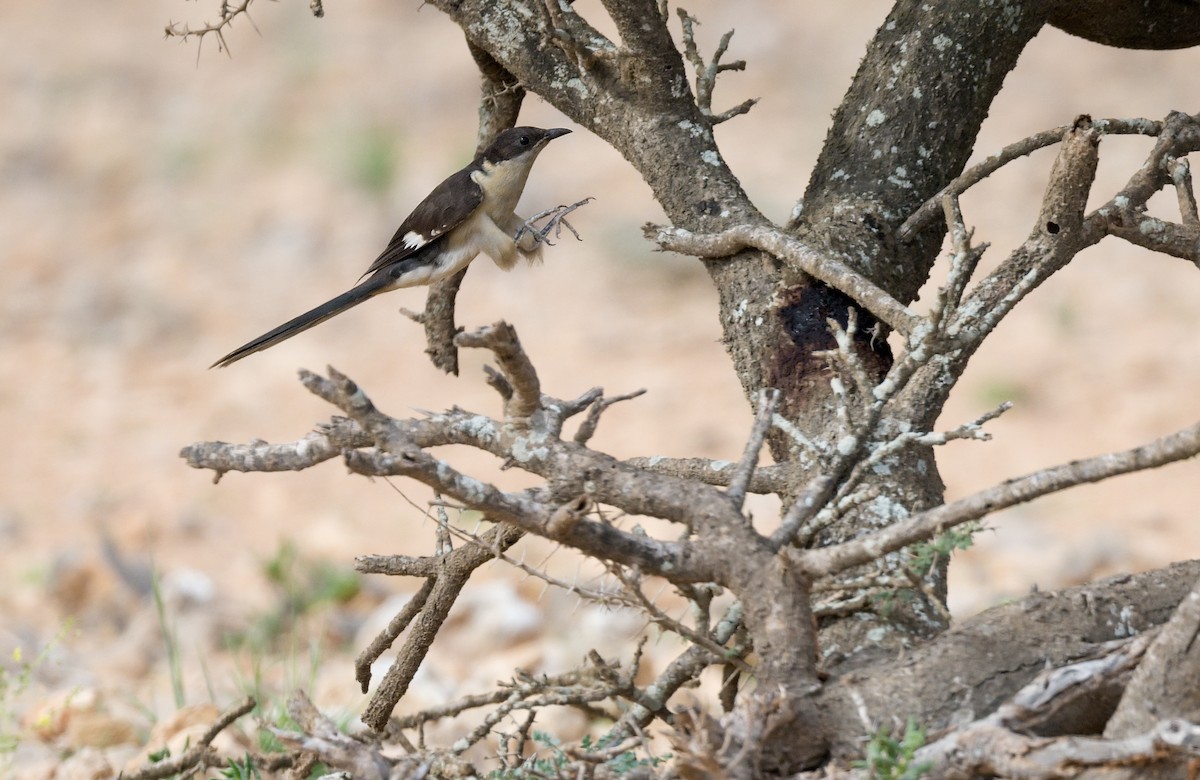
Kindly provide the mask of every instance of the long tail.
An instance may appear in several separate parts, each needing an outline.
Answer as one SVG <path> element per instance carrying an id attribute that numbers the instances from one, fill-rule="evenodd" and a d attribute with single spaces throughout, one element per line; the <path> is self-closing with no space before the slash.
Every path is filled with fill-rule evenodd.
<path id="1" fill-rule="evenodd" d="M 217 361 L 211 367 L 225 367 L 247 356 L 275 345 L 359 304 L 384 290 L 390 280 L 389 275 L 377 273 L 348 291 L 281 325 L 231 352 Z"/>

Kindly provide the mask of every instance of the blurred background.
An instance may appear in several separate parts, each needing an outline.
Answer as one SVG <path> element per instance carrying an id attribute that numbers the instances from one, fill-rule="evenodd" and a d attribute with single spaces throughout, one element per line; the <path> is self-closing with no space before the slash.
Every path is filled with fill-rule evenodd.
<path id="1" fill-rule="evenodd" d="M 348 287 L 371 262 L 404 215 L 444 176 L 470 160 L 476 133 L 478 78 L 457 28 L 419 1 L 330 4 L 319 21 L 299 2 L 257 4 L 226 33 L 230 57 L 216 43 L 162 39 L 167 23 L 214 19 L 217 3 L 174 0 L 96 4 L 49 1 L 1 4 L 0 123 L 0 369 L 0 659 L 0 750 L 24 776 L 48 776 L 61 753 L 99 746 L 112 767 L 136 758 L 149 730 L 182 704 L 227 703 L 239 692 L 304 684 L 321 705 L 349 713 L 362 706 L 349 661 L 416 584 L 353 575 L 355 554 L 429 552 L 434 524 L 423 516 L 430 495 L 410 484 L 350 477 L 336 460 L 300 474 L 227 475 L 219 484 L 182 464 L 177 451 L 192 441 L 300 438 L 333 411 L 298 385 L 295 369 L 334 366 L 359 381 L 381 409 L 396 416 L 453 405 L 496 415 L 499 402 L 482 381 L 483 355 L 464 351 L 460 378 L 442 376 L 426 360 L 421 330 L 396 311 L 423 307 L 424 290 L 394 292 L 226 370 L 206 366 L 235 346 Z M 503 274 L 486 261 L 474 264 L 459 299 L 459 324 L 514 323 L 550 394 L 570 398 L 597 384 L 614 394 L 646 387 L 646 396 L 610 409 L 594 443 L 616 455 L 737 457 L 751 417 L 720 343 L 714 291 L 697 261 L 650 251 L 639 226 L 663 218 L 637 174 L 605 144 L 579 131 L 546 150 L 525 193 L 525 213 L 595 195 L 571 220 L 584 240 L 562 239 L 542 267 Z M 939 456 L 950 499 L 1047 465 L 1139 444 L 1198 419 L 1200 271 L 1108 239 L 1035 292 L 980 351 L 940 423 L 951 428 L 1008 399 L 1016 408 L 991 426 L 994 442 L 950 445 Z M 691 2 L 706 54 L 726 29 L 737 28 L 729 54 L 750 66 L 719 81 L 714 108 L 761 96 L 759 106 L 716 131 L 724 155 L 765 214 L 782 222 L 803 189 L 833 112 L 889 2 Z M 1013 596 L 1200 555 L 1200 462 L 1072 491 L 997 515 L 952 568 L 952 608 L 961 616 Z M 412 706 L 484 689 L 515 667 L 565 669 L 593 645 L 612 658 L 643 625 L 636 617 L 584 606 L 496 564 L 460 607 L 442 649 L 414 684 Z M 1170 110 L 1200 111 L 1200 52 L 1135 52 L 1101 48 L 1047 29 L 1027 50 L 984 125 L 976 158 L 1078 115 L 1161 118 Z M 1009 167 L 963 201 L 993 264 L 1029 232 L 1054 150 Z M 1105 201 L 1146 156 L 1145 139 L 1106 138 L 1094 201 Z M 521 121 L 542 126 L 573 126 L 532 94 Z M 581 564 L 563 551 L 553 562 L 567 576 Z M 482 458 L 453 454 L 465 468 L 494 467 Z M 1165 217 L 1178 216 L 1170 196 L 1153 201 Z M 527 542 L 530 562 L 554 552 Z M 651 649 L 669 659 L 673 647 L 664 639 Z"/>

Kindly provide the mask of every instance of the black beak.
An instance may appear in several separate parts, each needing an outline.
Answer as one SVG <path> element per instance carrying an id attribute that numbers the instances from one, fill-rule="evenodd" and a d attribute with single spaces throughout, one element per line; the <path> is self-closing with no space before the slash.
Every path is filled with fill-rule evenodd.
<path id="1" fill-rule="evenodd" d="M 543 143 L 544 143 L 572 132 L 571 130 L 564 128 L 552 128 L 546 130 L 543 139 Z"/>

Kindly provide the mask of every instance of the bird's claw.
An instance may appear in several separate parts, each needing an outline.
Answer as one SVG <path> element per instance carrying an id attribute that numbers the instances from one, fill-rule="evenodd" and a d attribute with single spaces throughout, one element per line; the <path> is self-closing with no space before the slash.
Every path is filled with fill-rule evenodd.
<path id="1" fill-rule="evenodd" d="M 556 240 L 560 238 L 563 226 L 578 240 L 582 240 L 578 233 L 570 223 L 565 219 L 566 215 L 593 200 L 593 197 L 588 197 L 570 205 L 561 205 L 547 209 L 525 220 L 514 236 L 514 241 L 519 241 L 527 233 L 533 237 L 536 243 L 543 243 L 554 246 L 549 236 L 552 231 Z M 549 218 L 545 225 L 540 228 L 535 224 L 545 218 Z"/>

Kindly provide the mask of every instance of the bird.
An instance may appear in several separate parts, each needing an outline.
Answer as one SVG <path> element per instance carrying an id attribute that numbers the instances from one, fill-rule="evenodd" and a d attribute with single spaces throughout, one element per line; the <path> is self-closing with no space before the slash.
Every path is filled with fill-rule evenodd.
<path id="1" fill-rule="evenodd" d="M 209 367 L 224 367 L 284 341 L 383 292 L 432 283 L 454 275 L 480 254 L 488 255 L 504 270 L 512 269 L 521 258 L 533 263 L 540 259 L 542 236 L 521 229 L 528 223 L 514 213 L 535 160 L 550 141 L 572 132 L 568 129 L 521 126 L 504 130 L 469 164 L 444 180 L 404 219 L 390 241 L 354 287 L 233 350 Z"/>

